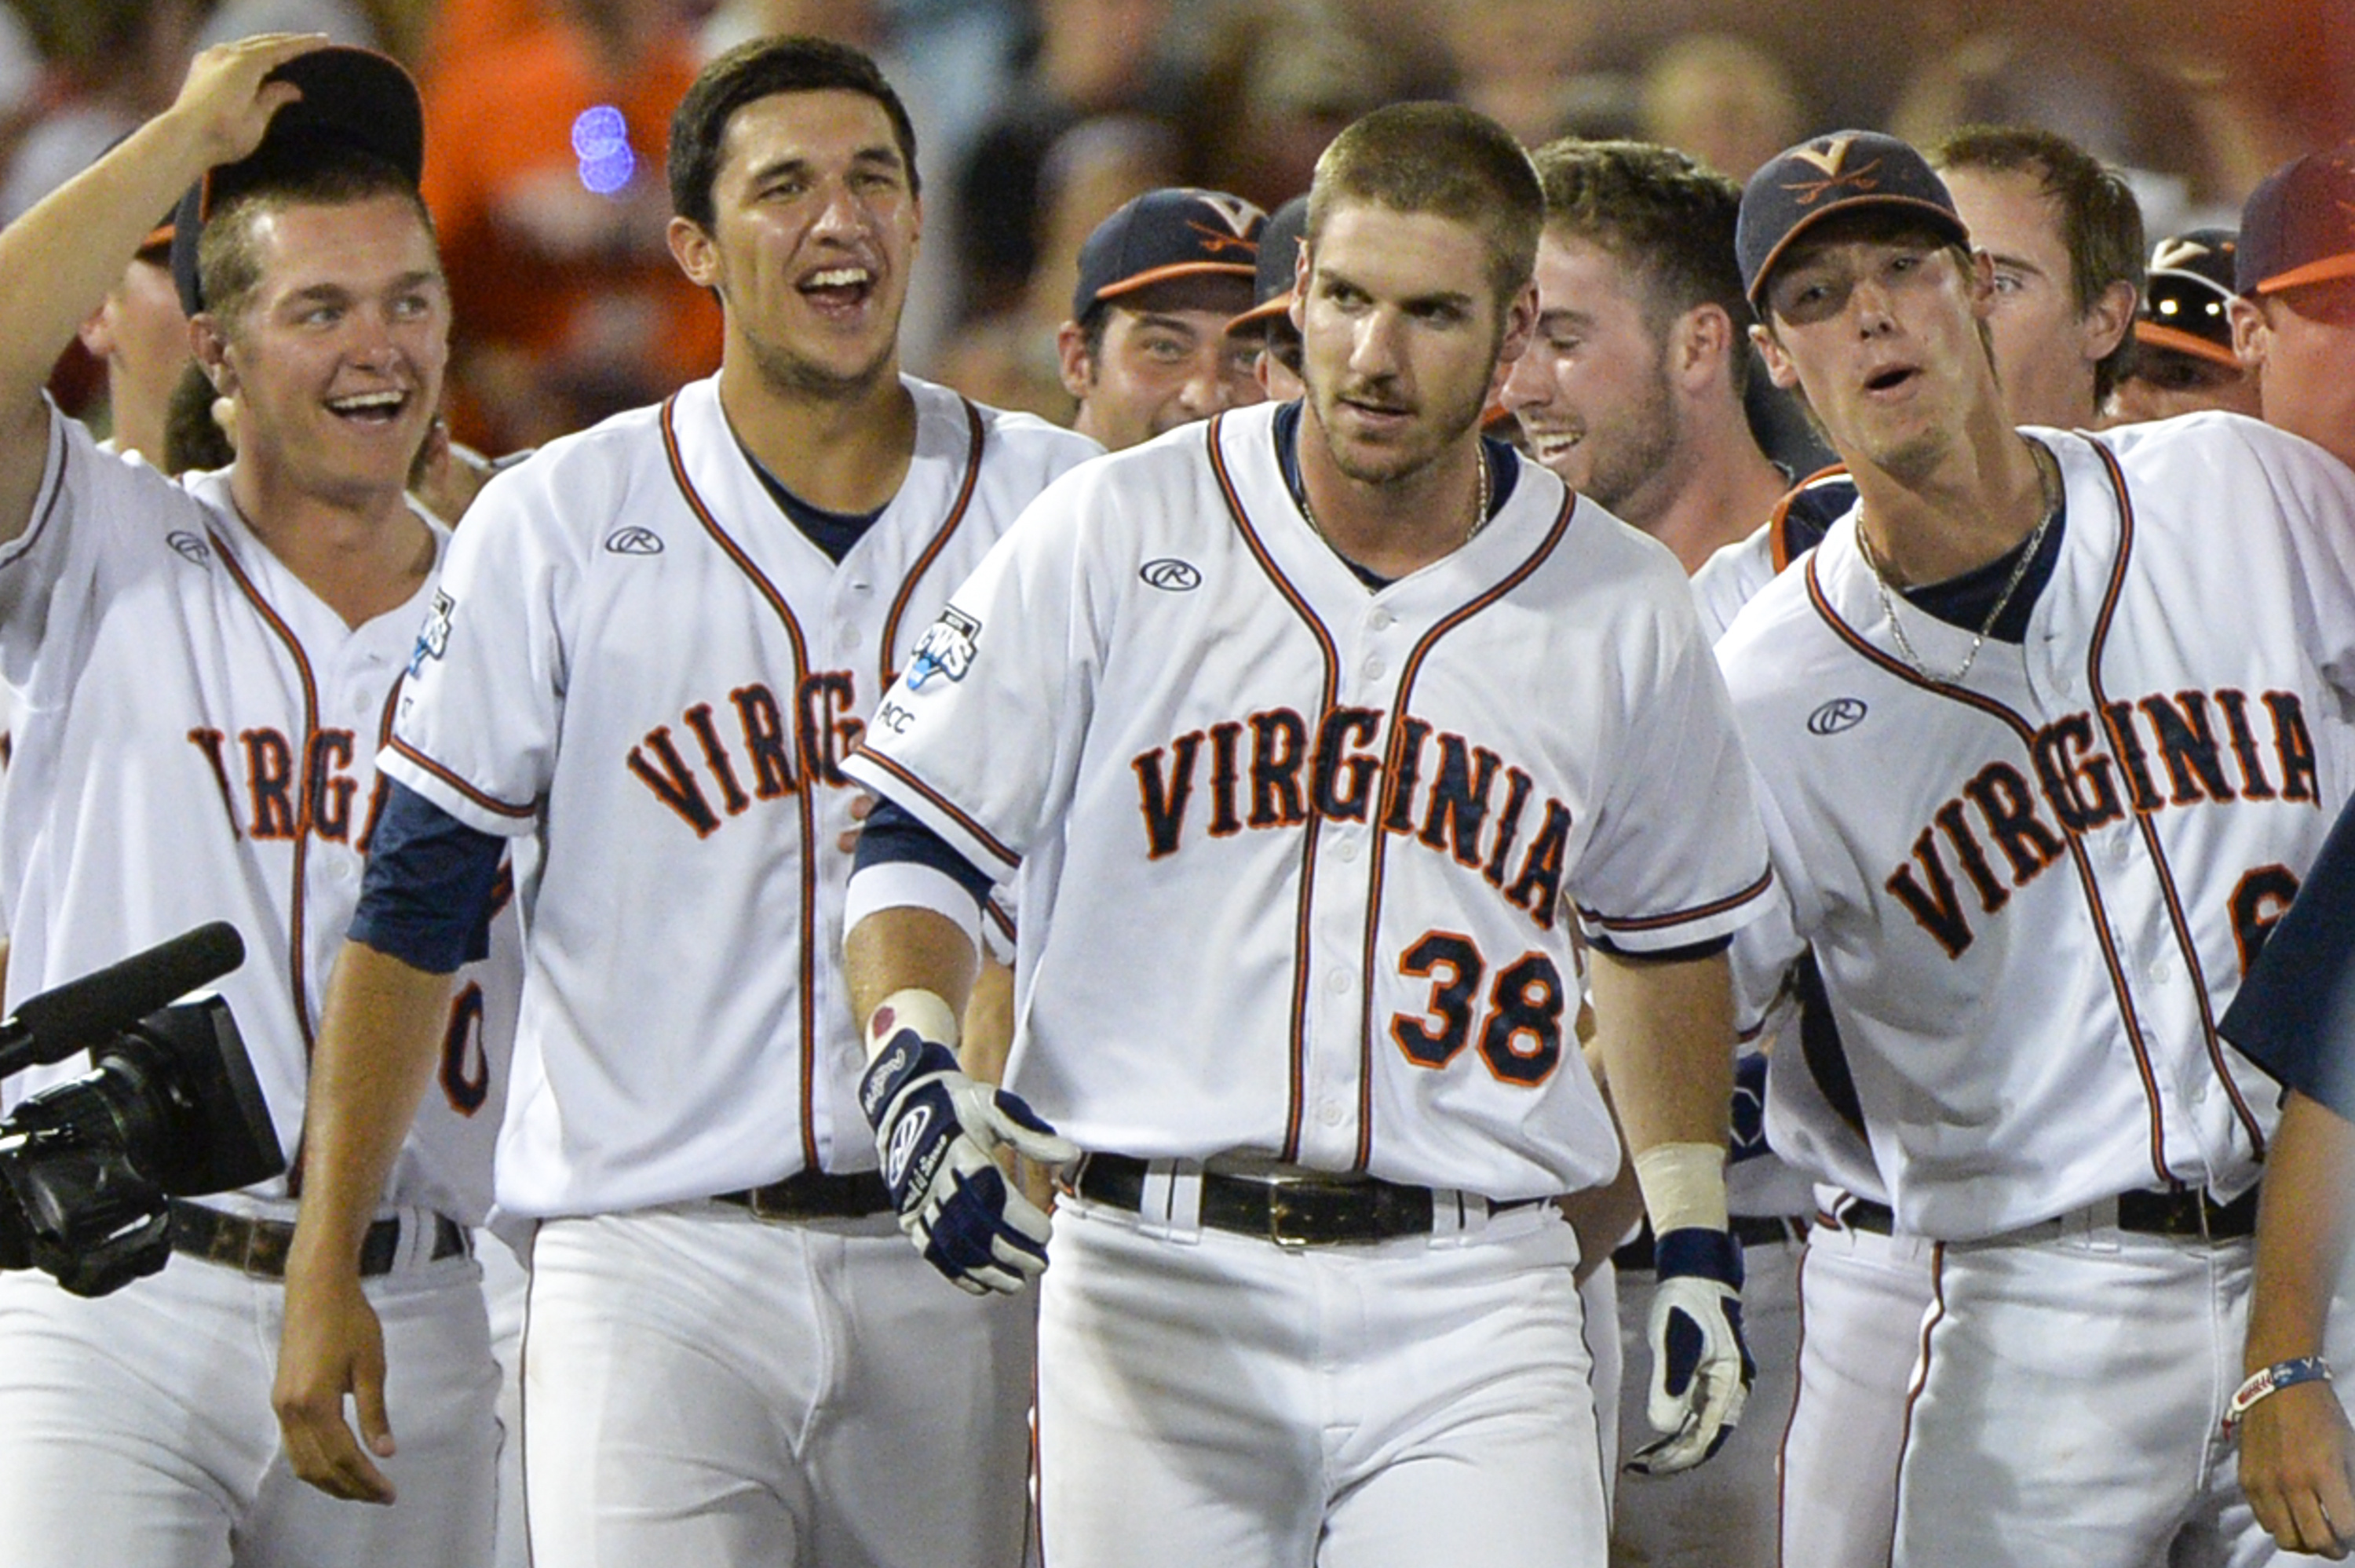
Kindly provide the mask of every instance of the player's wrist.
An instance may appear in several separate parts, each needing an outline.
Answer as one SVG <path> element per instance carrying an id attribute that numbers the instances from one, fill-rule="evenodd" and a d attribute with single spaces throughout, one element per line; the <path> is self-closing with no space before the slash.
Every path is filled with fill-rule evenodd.
<path id="1" fill-rule="evenodd" d="M 1659 1143 L 1636 1154 L 1633 1161 L 1645 1208 L 1656 1236 L 1664 1237 L 1675 1231 L 1695 1228 L 1723 1233 L 1730 1229 L 1722 1148 L 1706 1142 Z"/>
<path id="2" fill-rule="evenodd" d="M 960 1042 L 961 1025 L 957 1012 L 939 994 L 927 989 L 911 987 L 891 992 L 867 1016 L 864 1037 L 867 1057 L 870 1065 L 896 1035 L 911 1029 L 922 1040 L 940 1044 L 954 1054 Z"/>
<path id="3" fill-rule="evenodd" d="M 2307 1383 L 2332 1383 L 2332 1370 L 2319 1353 L 2278 1361 L 2253 1371 L 2232 1396 L 2222 1422 L 2223 1435 L 2230 1439 L 2253 1408 L 2282 1391 Z"/>

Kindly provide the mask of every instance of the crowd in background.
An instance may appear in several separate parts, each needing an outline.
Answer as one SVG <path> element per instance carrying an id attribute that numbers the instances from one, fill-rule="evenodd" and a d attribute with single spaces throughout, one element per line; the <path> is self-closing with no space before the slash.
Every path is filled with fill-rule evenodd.
<path id="1" fill-rule="evenodd" d="M 1490 114 L 1532 146 L 1559 134 L 1635 135 L 1687 151 L 1736 179 L 1806 133 L 1843 125 L 1889 129 L 1921 145 L 1966 122 L 2028 123 L 2059 132 L 2128 174 L 2152 236 L 2234 220 L 2244 195 L 2270 167 L 2355 131 L 2355 15 L 2318 0 L 2226 0 L 2197 8 L 2133 0 L 1862 8 L 1830 0 L 6 0 L 0 18 L 0 221 L 8 220 L 171 99 L 195 50 L 218 39 L 283 27 L 384 48 L 418 71 L 428 111 L 427 198 L 438 223 L 457 311 L 452 419 L 457 436 L 491 454 L 519 450 L 656 397 L 718 363 L 719 313 L 669 260 L 662 168 L 668 112 L 702 59 L 759 32 L 821 32 L 875 54 L 916 116 L 927 225 L 903 340 L 904 365 L 1001 406 L 1071 417 L 1054 347 L 1083 238 L 1123 200 L 1157 185 L 1204 185 L 1273 207 L 1305 188 L 1316 155 L 1340 127 L 1381 101 L 1449 96 Z M 56 387 L 68 408 L 91 412 L 101 377 L 69 355 Z"/>

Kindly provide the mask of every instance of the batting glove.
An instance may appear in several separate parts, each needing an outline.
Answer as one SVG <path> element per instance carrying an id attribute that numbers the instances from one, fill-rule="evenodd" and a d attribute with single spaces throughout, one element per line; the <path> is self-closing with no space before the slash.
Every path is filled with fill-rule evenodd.
<path id="1" fill-rule="evenodd" d="M 904 1027 L 890 1038 L 865 1072 L 860 1089 L 861 1106 L 875 1130 L 884 1179 L 895 1201 L 900 1226 L 935 1269 L 970 1294 L 1015 1293 L 1044 1270 L 1049 1217 L 1007 1181 L 993 1156 L 1003 1146 L 1041 1164 L 1060 1165 L 1078 1158 L 1078 1147 L 1060 1137 L 1017 1096 L 969 1078 L 948 1048 Z"/>
<path id="2" fill-rule="evenodd" d="M 1649 1313 L 1648 1338 L 1654 1364 L 1646 1412 L 1654 1428 L 1667 1435 L 1637 1451 L 1628 1467 L 1639 1473 L 1664 1476 L 1690 1468 L 1714 1455 L 1735 1428 L 1755 1376 L 1755 1364 L 1742 1339 L 1740 1294 L 1743 1275 L 1740 1245 L 1727 1232 L 1685 1226 L 1657 1238 L 1655 1255 L 1657 1278 Z"/>

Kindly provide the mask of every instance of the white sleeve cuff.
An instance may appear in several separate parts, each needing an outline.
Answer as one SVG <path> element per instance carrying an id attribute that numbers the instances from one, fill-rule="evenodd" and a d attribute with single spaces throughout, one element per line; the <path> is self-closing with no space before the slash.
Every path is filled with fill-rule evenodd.
<path id="1" fill-rule="evenodd" d="M 912 862 L 888 862 L 857 869 L 847 886 L 843 929 L 847 935 L 869 915 L 893 907 L 916 907 L 934 911 L 958 927 L 977 949 L 982 948 L 981 909 L 967 889 L 948 874 L 933 867 Z"/>

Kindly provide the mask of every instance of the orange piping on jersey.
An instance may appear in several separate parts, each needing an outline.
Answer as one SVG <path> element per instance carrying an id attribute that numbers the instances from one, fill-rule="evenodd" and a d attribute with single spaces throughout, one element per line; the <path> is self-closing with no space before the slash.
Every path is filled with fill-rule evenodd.
<path id="1" fill-rule="evenodd" d="M 966 812 L 895 759 L 874 751 L 862 745 L 855 749 L 852 756 L 866 760 L 889 773 L 910 790 L 930 802 L 1009 871 L 1018 868 L 1022 858 Z"/>
<path id="2" fill-rule="evenodd" d="M 964 520 L 980 474 L 986 429 L 978 408 L 968 399 L 961 399 L 966 416 L 969 436 L 969 452 L 962 485 L 942 525 L 906 573 L 884 621 L 879 641 L 878 700 L 889 690 L 900 673 L 893 667 L 892 652 L 896 644 L 900 624 L 914 591 Z"/>
<path id="3" fill-rule="evenodd" d="M 1401 776 L 1407 715 L 1420 669 L 1439 640 L 1508 594 L 1549 559 L 1567 533 L 1578 502 L 1575 494 L 1567 493 L 1555 518 L 1535 550 L 1499 581 L 1437 620 L 1417 642 L 1403 663 L 1395 687 L 1390 740 L 1383 763 L 1386 791 Z M 1373 1132 L 1374 975 L 1381 971 L 1377 953 L 1390 833 L 1378 829 L 1388 810 L 1378 800 L 1371 814 L 1375 824 L 1368 873 L 1369 892 L 1364 934 L 1362 972 L 1367 978 L 1361 1000 L 1361 1039 L 1359 1107 L 1359 1136 L 1354 1167 L 1363 1171 L 1369 1165 Z"/>
<path id="4" fill-rule="evenodd" d="M 1613 931 L 1651 931 L 1703 919 L 1734 909 L 1764 895 L 1774 882 L 1771 863 L 1756 881 L 1735 893 L 1705 905 L 1649 916 L 1633 917 L 1607 916 L 1583 906 L 1578 906 L 1582 916 L 1604 929 Z"/>
<path id="5" fill-rule="evenodd" d="M 511 805 L 480 790 L 435 760 L 396 735 L 388 736 L 386 744 L 390 750 L 439 779 L 473 804 L 488 812 L 516 820 L 528 819 L 537 812 L 537 802 Z"/>
<path id="6" fill-rule="evenodd" d="M 2149 811 L 2136 811 L 2137 828 L 2156 871 L 2173 934 L 2190 980 L 2200 1012 L 2205 1054 L 2260 1161 L 2264 1159 L 2267 1141 L 2225 1065 L 2206 978 L 2165 850 Z M 2130 494 L 2121 468 L 2106 446 L 2088 440 L 2087 444 L 2102 461 L 2115 493 L 2121 519 L 2122 541 L 2110 588 L 2105 599 L 2088 652 L 2087 676 L 2095 711 L 2105 716 L 2104 731 L 2123 777 L 2126 771 L 2121 737 L 2109 715 L 2109 705 L 2101 673 L 2102 656 L 2115 607 L 2121 593 L 2126 566 L 2134 546 L 2135 520 Z"/>
<path id="7" fill-rule="evenodd" d="M 1296 1160 L 1304 1115 L 1310 943 L 1320 814 L 1312 790 L 1305 823 L 1299 890 L 1296 906 L 1290 1037 L 1290 1098 L 1281 1159 Z M 1331 710 L 1337 701 L 1338 659 L 1332 637 L 1310 606 L 1277 566 L 1252 524 L 1224 460 L 1221 432 L 1225 415 L 1213 416 L 1205 428 L 1205 446 L 1213 474 L 1242 541 L 1277 593 L 1289 604 L 1316 639 L 1324 662 L 1325 677 L 1319 716 Z M 1363 981 L 1370 989 L 1369 975 Z"/>
<path id="8" fill-rule="evenodd" d="M 1826 480 L 1847 476 L 1848 471 L 1844 464 L 1833 463 L 1802 480 L 1777 501 L 1770 515 L 1768 538 L 1774 572 L 1778 575 L 1788 566 L 1793 558 L 1790 553 L 1785 526 L 1791 506 L 1801 493 Z"/>
<path id="9" fill-rule="evenodd" d="M 983 900 L 982 912 L 998 929 L 1010 945 L 1018 939 L 1018 928 L 1013 916 L 1003 908 L 996 896 Z"/>
<path id="10" fill-rule="evenodd" d="M 2094 934 L 2102 952 L 2149 1111 L 2150 1154 L 2156 1177 L 2163 1184 L 2170 1181 L 2164 1148 L 2163 1114 L 2155 1074 L 2143 1044 L 2139 1016 L 2126 973 L 2111 938 L 2105 906 L 2084 848 L 2082 831 L 2062 821 L 2067 847 L 2083 895 L 2089 905 Z M 2035 726 L 2005 705 L 1958 685 L 1928 678 L 1880 651 L 1840 618 L 1821 589 L 1817 556 L 1810 556 L 1805 568 L 1806 587 L 1813 608 L 1829 629 L 1860 656 L 1901 681 L 1984 712 L 2009 726 L 2021 742 L 2033 770 Z M 2110 599 L 2105 601 L 2105 618 L 2118 586 L 2114 576 Z"/>
<path id="11" fill-rule="evenodd" d="M 801 1091 L 800 1099 L 801 1139 L 805 1171 L 822 1169 L 815 1126 L 815 1081 L 816 1070 L 817 838 L 811 758 L 803 753 L 803 735 L 797 725 L 794 736 L 795 755 L 805 786 L 794 795 L 801 837 L 800 873 L 799 998 Z M 786 633 L 793 662 L 794 688 L 797 693 L 811 673 L 806 644 L 798 622 L 779 591 L 717 520 L 692 484 L 678 445 L 675 420 L 676 393 L 662 405 L 660 424 L 666 456 L 678 491 L 709 535 L 765 600 Z"/>
<path id="12" fill-rule="evenodd" d="M 289 967 L 293 1004 L 307 1059 L 315 1039 L 309 1008 L 304 938 L 305 917 L 305 881 L 311 822 L 311 780 L 309 776 L 313 740 L 318 726 L 318 705 L 315 682 L 305 650 L 277 611 L 269 604 L 216 532 L 212 537 L 212 547 L 231 578 L 272 632 L 284 644 L 299 676 L 304 696 L 304 727 L 299 754 L 293 865 Z M 289 1186 L 299 1192 L 300 1149 Z"/>

